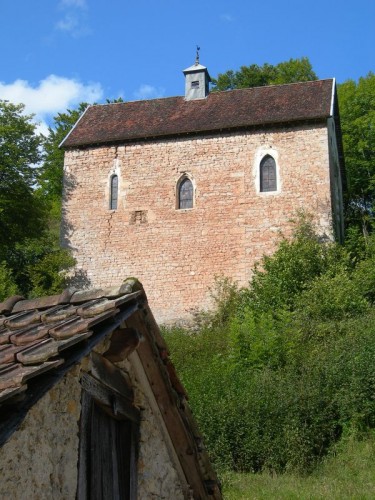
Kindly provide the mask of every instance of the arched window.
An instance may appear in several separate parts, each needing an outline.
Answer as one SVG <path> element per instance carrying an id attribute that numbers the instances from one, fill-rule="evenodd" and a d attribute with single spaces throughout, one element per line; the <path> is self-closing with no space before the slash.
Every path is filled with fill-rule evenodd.
<path id="1" fill-rule="evenodd" d="M 110 180 L 110 201 L 109 205 L 111 210 L 115 210 L 117 209 L 118 201 L 118 176 L 113 174 Z"/>
<path id="2" fill-rule="evenodd" d="M 192 181 L 187 177 L 183 177 L 178 186 L 178 209 L 186 209 L 193 208 L 193 204 L 194 190 Z"/>
<path id="3" fill-rule="evenodd" d="M 270 155 L 266 155 L 262 160 L 260 164 L 260 192 L 268 192 L 277 190 L 277 186 L 276 165 L 275 160 Z"/>

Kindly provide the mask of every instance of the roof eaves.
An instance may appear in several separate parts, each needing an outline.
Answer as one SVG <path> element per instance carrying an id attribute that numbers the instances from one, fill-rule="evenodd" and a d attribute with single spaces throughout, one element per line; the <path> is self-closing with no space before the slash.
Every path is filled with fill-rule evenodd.
<path id="1" fill-rule="evenodd" d="M 23 384 L 10 390 L 6 393 L 2 392 L 5 401 L 2 402 L 7 406 L 2 407 L 0 421 L 0 447 L 4 444 L 23 421 L 30 408 L 60 380 L 62 379 L 64 375 L 84 357 L 90 353 L 97 344 L 116 329 L 139 309 L 139 302 L 135 300 L 128 304 L 124 310 L 120 311 L 109 321 L 97 328 L 89 338 L 85 337 L 85 342 L 81 342 L 70 348 L 69 355 L 64 358 L 64 354 L 61 355 L 63 359 L 59 361 L 59 365 L 53 370 L 49 369 L 44 373 L 42 377 L 37 377 L 27 380 L 27 385 Z M 17 402 L 17 394 L 23 393 L 22 399 Z"/>
<path id="2" fill-rule="evenodd" d="M 305 118 L 298 118 L 294 120 L 289 119 L 274 121 L 268 121 L 258 122 L 251 124 L 212 128 L 205 128 L 173 133 L 163 133 L 158 135 L 154 134 L 150 135 L 135 135 L 131 137 L 99 141 L 92 141 L 82 142 L 65 147 L 66 150 L 82 149 L 90 147 L 100 147 L 105 145 L 109 145 L 125 143 L 150 141 L 162 139 L 170 139 L 178 137 L 184 137 L 200 135 L 208 135 L 213 134 L 234 132 L 244 130 L 251 130 L 256 128 L 265 127 L 265 128 L 283 126 L 287 124 L 296 125 L 307 123 L 314 123 L 325 122 L 326 119 L 329 118 L 330 114 L 326 114 L 313 117 Z"/>
<path id="3" fill-rule="evenodd" d="M 86 113 L 87 111 L 92 105 L 88 105 L 85 110 L 81 115 L 77 121 L 69 132 L 61 142 L 58 147 L 63 149 L 63 145 L 64 143 L 68 138 Z"/>

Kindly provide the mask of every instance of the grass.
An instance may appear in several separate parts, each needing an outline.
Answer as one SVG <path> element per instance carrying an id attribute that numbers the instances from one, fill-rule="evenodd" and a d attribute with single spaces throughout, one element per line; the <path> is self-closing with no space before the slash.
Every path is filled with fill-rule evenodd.
<path id="1" fill-rule="evenodd" d="M 360 500 L 375 499 L 375 433 L 360 441 L 349 439 L 336 450 L 336 454 L 326 458 L 313 474 L 305 477 L 289 474 L 285 474 L 277 476 L 265 473 L 261 474 L 251 474 L 229 473 L 223 477 L 223 492 L 225 500 L 267 500 L 271 499 L 290 500 L 306 500 L 321 499 L 338 500 L 351 499 Z"/>

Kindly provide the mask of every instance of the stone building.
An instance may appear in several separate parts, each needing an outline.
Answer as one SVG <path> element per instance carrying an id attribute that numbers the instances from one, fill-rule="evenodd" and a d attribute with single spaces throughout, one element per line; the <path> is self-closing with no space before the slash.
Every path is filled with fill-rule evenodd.
<path id="1" fill-rule="evenodd" d="M 132 278 L 117 287 L 81 291 L 67 290 L 60 295 L 30 300 L 15 296 L 0 304 L 0 498 L 21 500 L 100 499 L 220 499 L 221 495 L 216 476 L 211 467 L 200 436 L 188 406 L 184 389 L 177 377 L 164 342 L 150 310 L 142 287 Z"/>
<path id="2" fill-rule="evenodd" d="M 63 211 L 65 244 L 73 250 L 79 272 L 94 286 L 106 286 L 119 276 L 137 276 L 144 285 L 157 321 L 162 322 L 187 317 L 193 309 L 210 307 L 210 290 L 217 276 L 224 275 L 245 286 L 248 282 L 253 265 L 265 254 L 273 251 L 281 233 L 290 234 L 292 218 L 301 210 L 313 214 L 321 231 L 329 237 L 343 238 L 342 196 L 343 161 L 335 81 L 331 79 L 282 85 L 208 93 L 210 78 L 207 69 L 198 62 L 185 71 L 185 96 L 141 101 L 90 106 L 62 143 L 65 153 L 65 187 Z"/>

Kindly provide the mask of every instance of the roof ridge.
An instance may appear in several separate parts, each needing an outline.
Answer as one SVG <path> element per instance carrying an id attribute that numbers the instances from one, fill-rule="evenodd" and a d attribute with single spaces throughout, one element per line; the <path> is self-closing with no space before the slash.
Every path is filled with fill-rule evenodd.
<path id="1" fill-rule="evenodd" d="M 294 85 L 308 84 L 327 81 L 334 81 L 335 79 L 333 76 L 332 78 L 328 78 L 313 80 L 293 82 L 288 83 L 263 85 L 229 89 L 225 90 L 219 90 L 210 92 L 207 97 L 224 93 L 239 91 L 247 91 L 251 89 L 257 89 L 273 87 L 293 86 Z M 185 101 L 185 97 L 181 95 L 158 97 L 150 99 L 137 99 L 124 101 L 120 102 L 114 102 L 96 103 L 88 105 L 90 108 L 112 106 L 120 105 L 124 105 L 132 103 L 144 102 L 161 101 L 177 99 L 181 99 Z"/>

